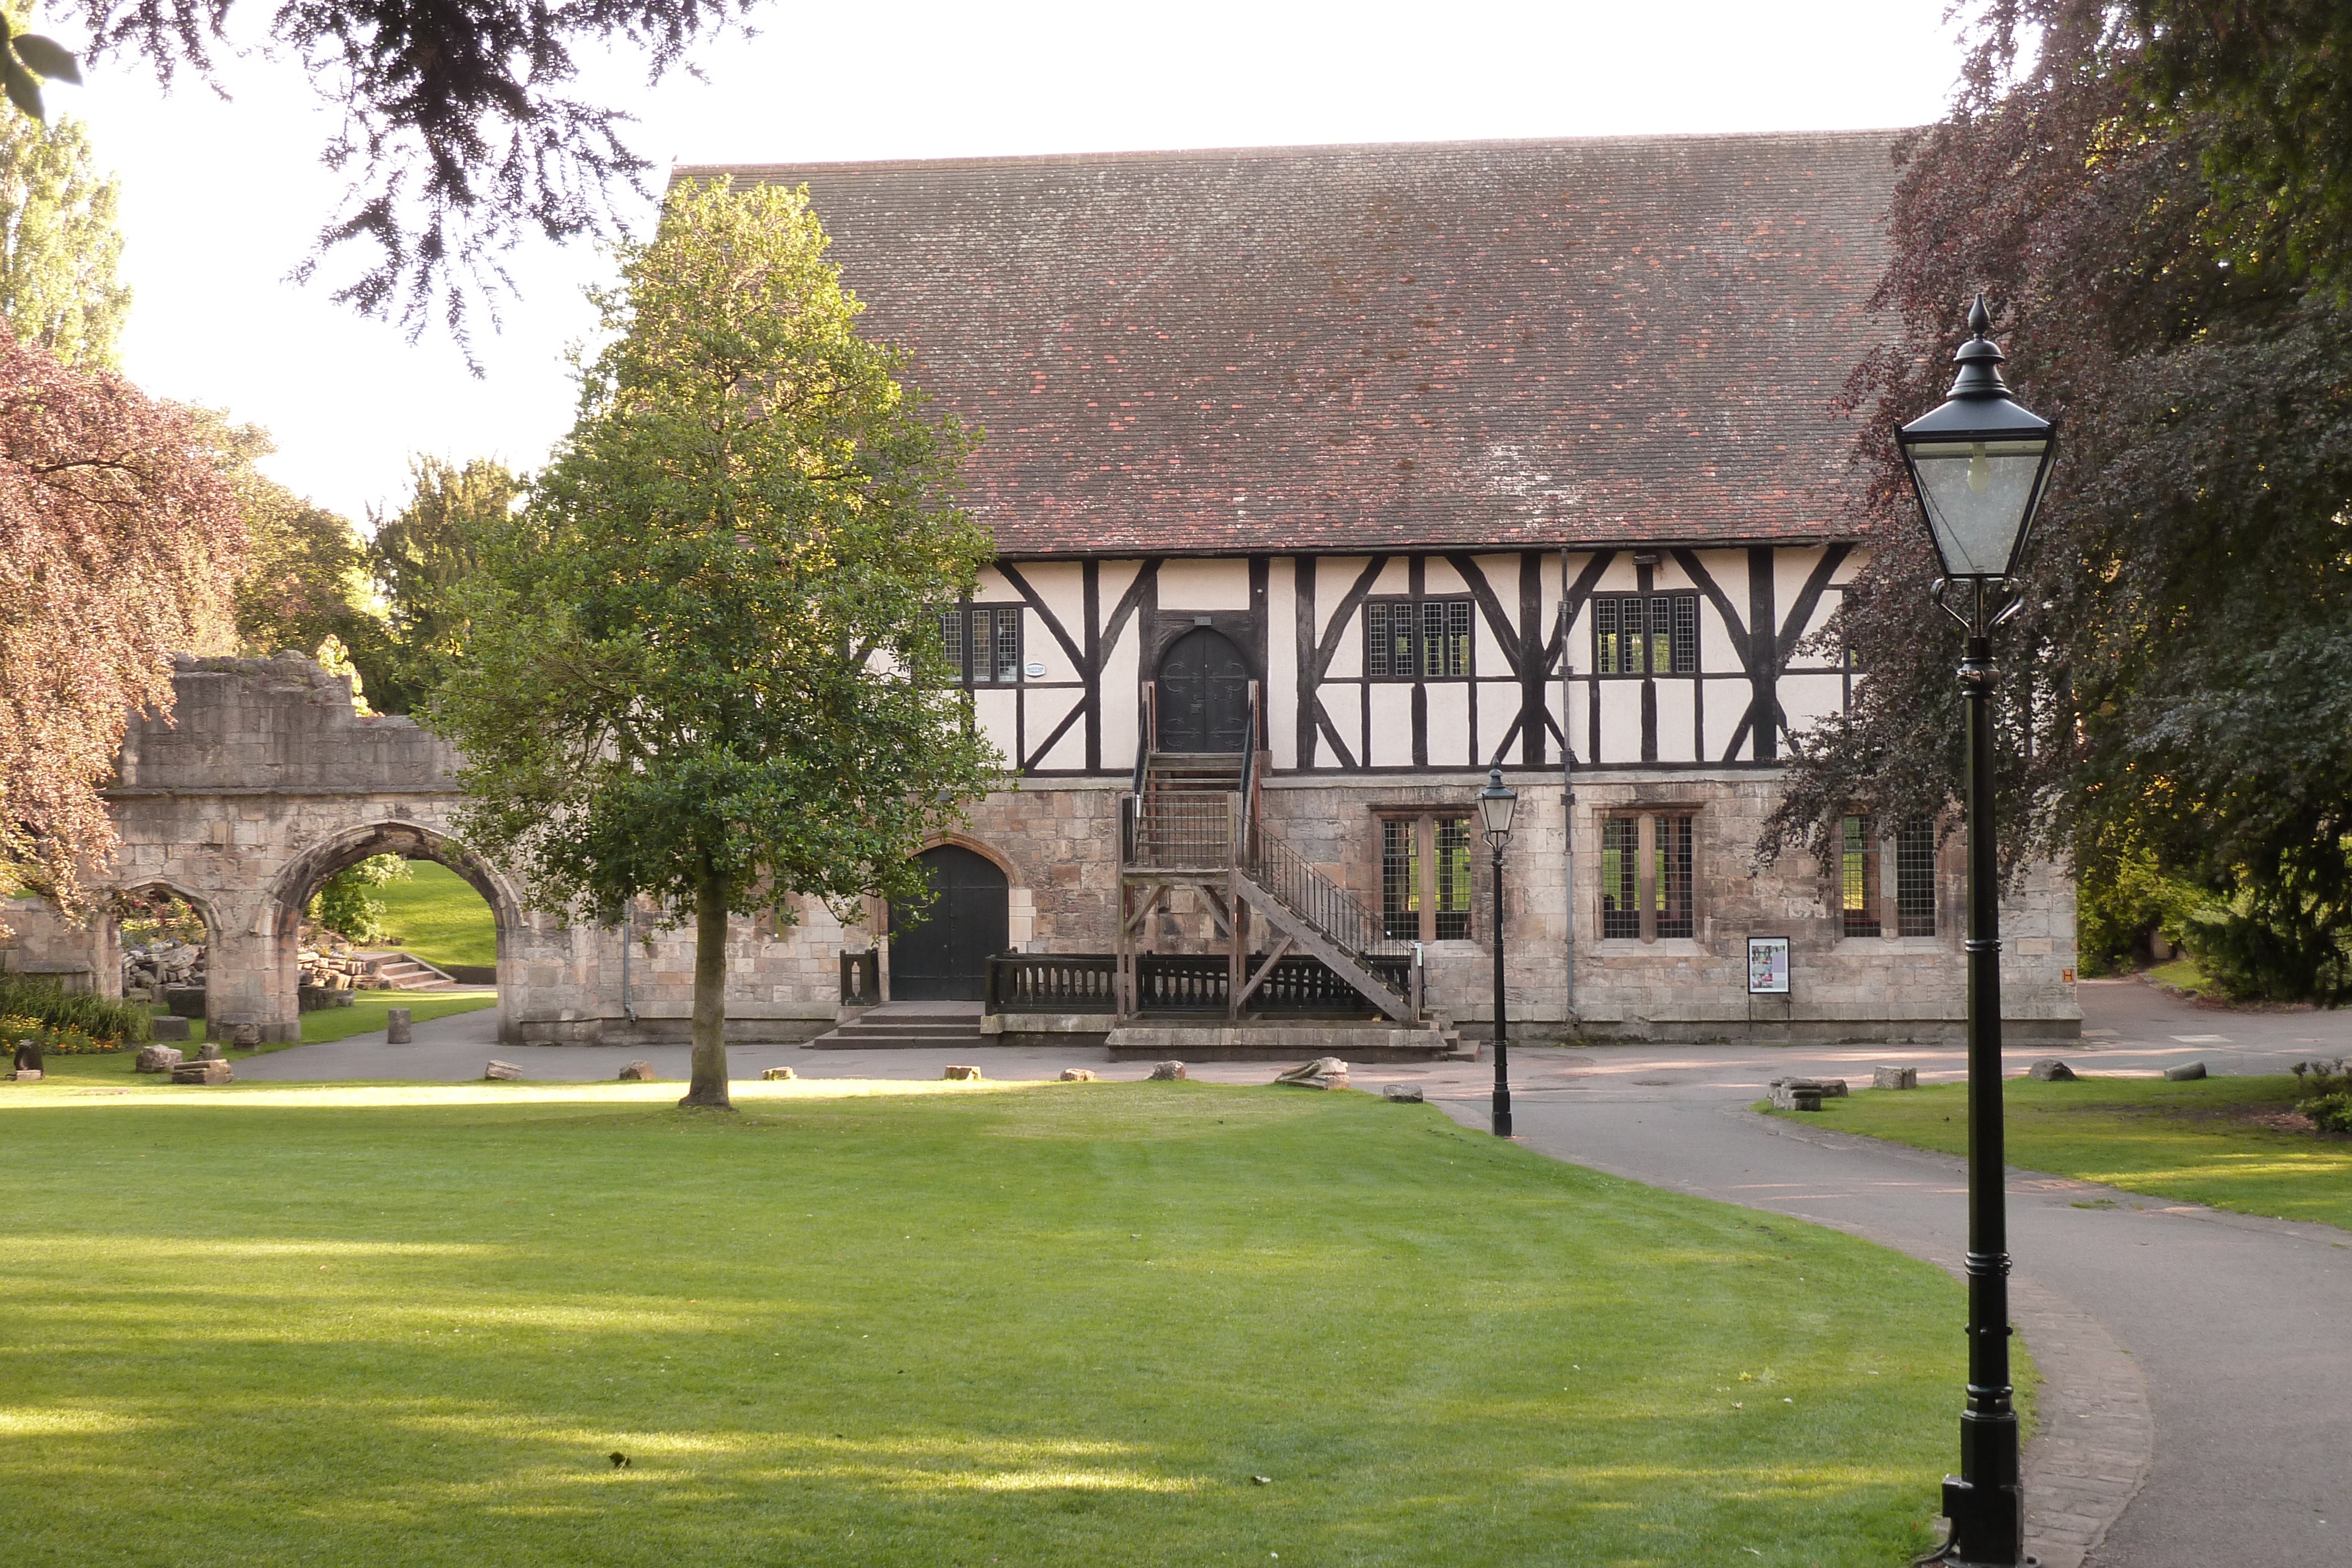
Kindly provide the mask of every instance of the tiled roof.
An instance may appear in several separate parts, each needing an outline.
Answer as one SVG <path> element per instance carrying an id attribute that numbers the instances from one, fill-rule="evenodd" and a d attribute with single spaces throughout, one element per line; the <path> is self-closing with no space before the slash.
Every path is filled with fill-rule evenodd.
<path id="1" fill-rule="evenodd" d="M 1828 405 L 1881 329 L 1862 309 L 1882 267 L 1894 131 L 1274 149 L 817 165 L 680 166 L 674 179 L 723 174 L 808 184 L 847 283 L 869 305 L 863 329 L 909 347 L 920 383 L 989 437 L 968 468 L 968 503 L 1010 556 L 1744 541 L 1834 536 L 1854 432 Z"/>

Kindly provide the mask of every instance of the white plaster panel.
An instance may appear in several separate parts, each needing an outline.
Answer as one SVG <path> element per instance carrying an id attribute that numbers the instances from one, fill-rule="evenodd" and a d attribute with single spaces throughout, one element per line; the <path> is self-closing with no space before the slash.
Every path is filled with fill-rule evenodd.
<path id="1" fill-rule="evenodd" d="M 1241 559 L 1208 559 L 1164 560 L 1159 571 L 1158 597 L 1161 609 L 1173 612 L 1211 611 L 1247 611 L 1250 607 L 1248 562 Z"/>
<path id="2" fill-rule="evenodd" d="M 1406 557 L 1398 556 L 1390 558 L 1368 591 L 1376 595 L 1395 595 L 1408 593 L 1410 586 L 1410 575 Z M 1351 584 L 1354 579 L 1351 575 L 1349 580 Z"/>
<path id="3" fill-rule="evenodd" d="M 1430 763 L 1440 767 L 1456 763 L 1474 767 L 1479 762 L 1469 723 L 1467 683 L 1454 682 L 1430 684 L 1426 688 L 1427 754 Z M 1489 685 L 1479 694 L 1484 727 L 1492 728 L 1496 723 L 1485 710 L 1496 705 L 1504 689 Z"/>
<path id="4" fill-rule="evenodd" d="M 1297 566 L 1295 558 L 1284 558 L 1270 563 L 1266 611 L 1267 687 L 1265 701 L 1273 767 L 1286 768 L 1297 767 L 1297 651 L 1296 632 Z"/>
<path id="5" fill-rule="evenodd" d="M 1408 767 L 1412 764 L 1411 685 L 1403 683 L 1382 683 L 1372 685 L 1370 696 L 1371 732 L 1369 747 L 1371 767 Z"/>
<path id="6" fill-rule="evenodd" d="M 1790 730 L 1799 733 L 1823 716 L 1840 712 L 1843 706 L 1843 683 L 1837 674 L 1790 674 L 1782 676 L 1777 688 Z"/>
<path id="7" fill-rule="evenodd" d="M 1600 756 L 1592 760 L 1602 762 L 1639 761 L 1641 755 L 1641 722 L 1640 683 L 1633 681 L 1612 681 L 1598 683 L 1601 716 Z"/>
<path id="8" fill-rule="evenodd" d="M 973 692 L 975 720 L 980 730 L 1003 755 L 1008 765 L 1017 765 L 1015 694 L 1010 689 L 979 688 Z"/>
<path id="9" fill-rule="evenodd" d="M 1062 690 L 1031 690 L 1026 696 L 1026 740 L 1033 748 L 1042 742 L 1069 714 L 1082 706 L 1085 693 L 1079 688 Z M 1041 768 L 1073 769 L 1085 767 L 1085 721 L 1082 717 L 1072 724 L 1066 733 L 1034 765 Z"/>
<path id="10" fill-rule="evenodd" d="M 1661 763 L 1695 761 L 1693 750 L 1693 727 L 1695 720 L 1695 682 L 1687 680 L 1661 680 L 1654 682 L 1657 715 L 1658 759 Z"/>
<path id="11" fill-rule="evenodd" d="M 1737 732 L 1751 699 L 1754 687 L 1745 677 L 1737 680 L 1717 678 L 1706 680 L 1705 710 L 1706 729 L 1702 760 L 1719 760 Z M 1748 749 L 1744 744 L 1742 749 L 1744 755 Z"/>
<path id="12" fill-rule="evenodd" d="M 1453 564 L 1443 558 L 1433 556 L 1425 559 L 1424 574 L 1425 592 L 1431 595 L 1459 595 L 1469 591 L 1468 584 Z"/>

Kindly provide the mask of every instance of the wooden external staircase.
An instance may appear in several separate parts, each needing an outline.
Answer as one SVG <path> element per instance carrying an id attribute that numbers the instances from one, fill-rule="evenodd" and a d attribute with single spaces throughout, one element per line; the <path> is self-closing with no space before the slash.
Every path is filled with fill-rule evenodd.
<path id="1" fill-rule="evenodd" d="M 1191 887 L 1202 898 L 1228 949 L 1223 988 L 1228 1019 L 1238 1022 L 1251 1012 L 1251 1000 L 1298 955 L 1308 956 L 1392 1023 L 1416 1029 L 1424 1023 L 1410 965 L 1380 961 L 1375 950 L 1391 946 L 1375 915 L 1263 825 L 1261 805 L 1265 753 L 1182 754 L 1154 750 L 1151 693 L 1147 686 L 1142 716 L 1146 745 L 1138 762 L 1122 826 L 1116 995 L 1123 1019 L 1151 1009 L 1144 980 L 1142 941 L 1150 920 L 1177 887 Z M 1260 734 L 1259 687 L 1250 685 L 1250 737 Z M 1269 943 L 1261 956 L 1252 954 L 1256 939 Z"/>

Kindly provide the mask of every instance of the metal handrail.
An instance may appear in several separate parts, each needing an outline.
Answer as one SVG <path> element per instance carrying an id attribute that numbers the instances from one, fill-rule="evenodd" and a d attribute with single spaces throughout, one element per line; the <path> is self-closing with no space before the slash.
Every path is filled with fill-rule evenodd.
<path id="1" fill-rule="evenodd" d="M 1129 864 L 1146 869 L 1220 870 L 1236 864 L 1239 796 L 1232 792 L 1162 793 L 1133 815 L 1129 841 Z"/>
<path id="2" fill-rule="evenodd" d="M 1329 937 L 1351 956 L 1360 957 L 1389 942 L 1382 926 L 1353 894 L 1338 885 L 1286 844 L 1261 830 L 1255 853 L 1245 860 L 1244 869 L 1268 894 Z"/>

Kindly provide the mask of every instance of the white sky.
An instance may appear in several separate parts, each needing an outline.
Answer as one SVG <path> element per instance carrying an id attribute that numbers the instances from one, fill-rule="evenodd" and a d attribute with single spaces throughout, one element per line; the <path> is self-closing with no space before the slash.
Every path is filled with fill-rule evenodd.
<path id="1" fill-rule="evenodd" d="M 1943 0 L 1670 0 L 1416 5 L 1213 0 L 1155 6 L 896 0 L 888 5 L 815 6 L 767 4 L 755 38 L 708 41 L 695 52 L 708 82 L 677 75 L 655 89 L 622 59 L 596 63 L 582 88 L 635 113 L 634 146 L 655 163 L 654 190 L 671 162 L 778 162 L 1312 143 L 1884 127 L 1921 123 L 1943 111 L 1960 57 Z M 103 62 L 84 89 L 52 87 L 50 103 L 88 124 L 100 161 L 122 176 L 126 277 L 137 292 L 123 351 L 128 373 L 152 394 L 211 404 L 271 429 L 281 450 L 267 465 L 282 482 L 354 518 L 401 501 L 409 455 L 492 455 L 528 468 L 570 423 L 573 397 L 562 350 L 591 326 L 580 287 L 607 271 L 595 247 L 530 245 L 509 259 L 521 295 L 505 302 L 506 329 L 477 340 L 487 377 L 476 381 L 444 337 L 419 341 L 329 303 L 327 285 L 284 282 L 341 190 L 316 157 L 333 124 L 295 68 L 255 58 L 235 63 L 227 105 L 187 78 L 168 96 L 130 61 Z M 44 28 L 74 47 L 80 38 L 61 24 Z"/>

